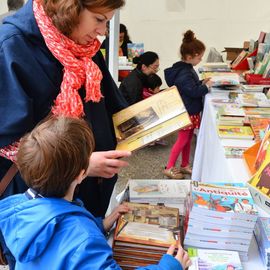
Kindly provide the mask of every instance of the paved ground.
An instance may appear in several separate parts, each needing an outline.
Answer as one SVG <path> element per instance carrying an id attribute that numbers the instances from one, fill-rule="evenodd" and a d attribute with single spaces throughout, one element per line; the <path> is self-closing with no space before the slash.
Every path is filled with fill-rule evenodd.
<path id="1" fill-rule="evenodd" d="M 167 178 L 162 175 L 162 170 L 163 170 L 167 162 L 171 148 L 177 138 L 177 134 L 174 134 L 167 137 L 166 140 L 169 144 L 166 146 L 157 145 L 153 146 L 149 146 L 134 152 L 131 157 L 128 158 L 129 163 L 129 167 L 123 169 L 119 175 L 119 179 L 117 183 L 116 190 L 117 194 L 118 193 L 123 190 L 129 178 L 130 179 L 160 179 Z M 191 152 L 191 161 L 193 161 L 195 146 L 196 137 L 194 136 L 192 143 Z M 176 164 L 180 166 L 180 161 Z"/>

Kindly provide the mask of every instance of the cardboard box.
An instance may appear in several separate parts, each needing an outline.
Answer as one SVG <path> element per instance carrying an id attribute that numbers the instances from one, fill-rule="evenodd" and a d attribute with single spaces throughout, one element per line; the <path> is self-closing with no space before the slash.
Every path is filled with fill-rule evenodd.
<path id="1" fill-rule="evenodd" d="M 258 206 L 264 210 L 269 214 L 270 214 L 270 197 L 269 197 L 263 193 L 258 189 L 253 186 L 248 182 L 247 185 L 248 186 L 251 193 L 254 201 Z"/>
<path id="2" fill-rule="evenodd" d="M 225 47 L 225 50 L 222 52 L 226 52 L 227 54 L 226 60 L 232 61 L 233 60 L 242 52 L 244 48 L 237 48 Z"/>

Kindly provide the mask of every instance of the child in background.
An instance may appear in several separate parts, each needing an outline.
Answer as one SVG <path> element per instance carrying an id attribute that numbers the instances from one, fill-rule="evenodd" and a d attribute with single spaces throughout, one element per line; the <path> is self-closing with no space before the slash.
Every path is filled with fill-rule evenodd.
<path id="1" fill-rule="evenodd" d="M 147 78 L 146 86 L 143 90 L 143 99 L 145 99 L 159 92 L 160 92 L 160 86 L 162 85 L 162 81 L 160 77 L 157 74 L 153 73 L 154 74 L 150 74 Z"/>
<path id="2" fill-rule="evenodd" d="M 170 86 L 175 85 L 179 92 L 192 121 L 192 125 L 178 132 L 178 137 L 171 151 L 168 162 L 163 174 L 169 178 L 176 179 L 183 179 L 185 173 L 190 174 L 192 173 L 192 169 L 189 163 L 191 142 L 195 128 L 199 128 L 200 122 L 200 114 L 203 109 L 203 97 L 208 93 L 210 88 L 212 85 L 210 78 L 203 81 L 200 81 L 198 76 L 193 67 L 200 63 L 205 51 L 205 45 L 201 41 L 197 39 L 192 31 L 188 30 L 184 35 L 183 41 L 181 47 L 180 46 L 181 61 L 176 62 L 172 67 L 165 69 L 165 79 L 169 87 Z M 182 152 L 182 161 L 180 169 L 176 168 L 175 164 L 178 158 Z"/>
<path id="3" fill-rule="evenodd" d="M 67 118 L 53 116 L 38 126 L 21 140 L 17 158 L 17 164 L 21 174 L 29 188 L 24 194 L 10 196 L 0 201 L 0 233 L 4 237 L 5 243 L 15 258 L 15 269 L 20 270 L 44 269 L 65 270 L 78 269 L 82 270 L 121 269 L 114 259 L 112 249 L 108 244 L 105 235 L 110 229 L 121 213 L 125 213 L 130 209 L 125 205 L 120 205 L 106 219 L 96 218 L 82 206 L 80 201 L 74 201 L 73 197 L 76 186 L 80 184 L 88 174 L 90 156 L 94 148 L 94 140 L 93 135 L 88 125 L 84 120 L 76 118 Z M 191 263 L 187 254 L 179 245 L 177 254 L 173 257 L 175 247 L 171 246 L 167 252 L 157 264 L 139 268 L 140 269 L 156 270 L 161 269 L 186 269 Z"/>
<path id="4" fill-rule="evenodd" d="M 160 86 L 162 85 L 162 81 L 160 77 L 156 74 L 155 73 L 148 75 L 145 88 L 144 86 L 143 93 L 143 99 L 145 99 L 151 96 L 160 92 Z M 163 139 L 157 139 L 157 140 L 149 144 L 149 146 L 159 145 L 163 145 L 164 146 L 168 145 L 167 141 Z"/>

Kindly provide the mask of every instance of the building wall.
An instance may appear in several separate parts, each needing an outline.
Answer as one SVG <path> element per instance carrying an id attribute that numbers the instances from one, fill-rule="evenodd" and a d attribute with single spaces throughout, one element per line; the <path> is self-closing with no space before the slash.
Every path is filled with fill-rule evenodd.
<path id="1" fill-rule="evenodd" d="M 120 13 L 120 21 L 126 25 L 133 42 L 143 42 L 145 45 L 145 51 L 150 50 L 157 52 L 160 57 L 161 69 L 158 74 L 163 77 L 163 69 L 170 66 L 180 58 L 178 52 L 182 39 L 182 35 L 186 30 L 190 29 L 194 31 L 198 39 L 202 40 L 208 48 L 215 47 L 218 51 L 222 51 L 224 47 L 241 47 L 244 41 L 252 38 L 256 40 L 258 38 L 260 31 L 270 32 L 270 9 L 269 0 L 261 0 L 257 1 L 249 0 L 151 0 L 126 0 L 126 4 Z M 209 53 L 206 51 L 205 56 Z"/>

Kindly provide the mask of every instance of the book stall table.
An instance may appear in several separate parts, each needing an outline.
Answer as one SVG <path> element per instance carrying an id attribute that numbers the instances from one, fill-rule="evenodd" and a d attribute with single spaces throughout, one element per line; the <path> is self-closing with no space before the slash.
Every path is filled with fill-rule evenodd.
<path id="1" fill-rule="evenodd" d="M 254 144 L 254 140 L 220 139 L 216 130 L 217 129 L 216 118 L 217 111 L 212 102 L 213 99 L 227 99 L 229 91 L 213 90 L 212 92 L 206 95 L 205 99 L 204 108 L 201 125 L 198 135 L 196 148 L 193 165 L 192 180 L 195 180 L 205 182 L 246 182 L 251 178 L 244 160 L 242 159 L 228 159 L 225 155 L 224 146 L 234 146 L 249 147 Z M 249 252 L 249 261 L 243 263 L 244 270 L 265 269 L 260 256 L 255 238 L 253 236 Z M 269 216 L 270 215 L 258 207 L 259 209 L 260 216 Z"/>

